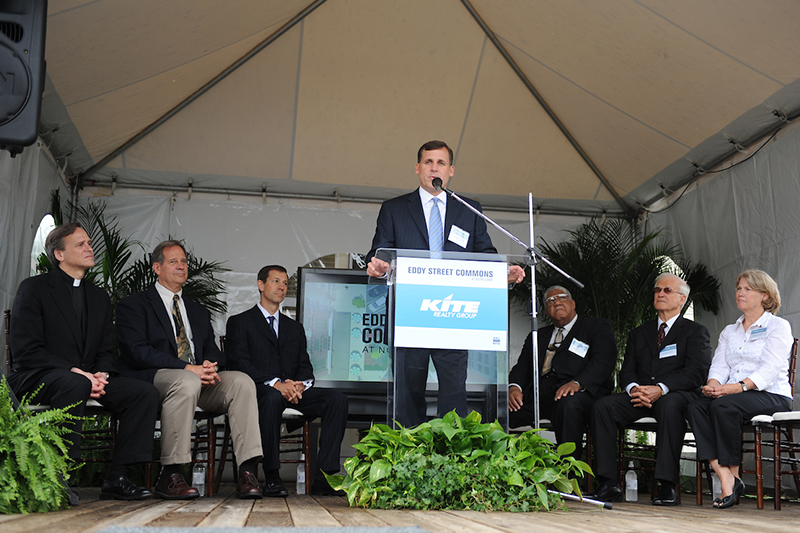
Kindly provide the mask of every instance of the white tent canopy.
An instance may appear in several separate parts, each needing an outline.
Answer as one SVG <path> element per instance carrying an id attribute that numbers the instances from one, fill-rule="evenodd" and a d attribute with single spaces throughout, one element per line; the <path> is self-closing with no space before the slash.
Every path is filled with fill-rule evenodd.
<path id="1" fill-rule="evenodd" d="M 48 191 L 67 182 L 82 200 L 103 195 L 123 226 L 148 249 L 168 235 L 184 239 L 204 259 L 228 261 L 231 312 L 253 303 L 252 276 L 268 260 L 294 267 L 333 252 L 366 252 L 380 201 L 416 187 L 413 169 L 417 147 L 430 139 L 445 139 L 457 152 L 451 189 L 482 201 L 488 213 L 525 238 L 527 191 L 535 194 L 538 234 L 554 241 L 590 215 L 644 216 L 665 197 L 677 199 L 684 185 L 742 151 L 750 155 L 780 126 L 800 115 L 800 4 L 793 0 L 603 0 L 388 0 L 50 0 L 47 24 L 47 78 L 40 128 L 42 144 L 13 159 L 0 152 L 0 294 L 6 307 L 27 272 L 27 254 L 39 219 L 46 213 Z M 685 195 L 675 207 L 649 220 L 669 228 L 693 259 L 703 261 L 727 283 L 731 272 L 755 258 L 735 255 L 741 230 L 720 232 L 714 223 L 687 226 L 717 209 L 721 218 L 733 197 L 703 193 L 704 188 L 735 182 L 725 173 Z M 732 172 L 753 171 L 748 179 L 761 184 L 766 158 L 778 191 L 788 199 L 798 164 L 791 150 L 776 150 L 794 136 L 785 130 L 761 154 Z M 737 214 L 757 236 L 778 224 L 797 235 L 800 227 L 787 208 L 767 227 L 755 204 L 737 204 Z M 784 284 L 790 279 L 789 263 L 763 263 Z M 504 254 L 518 252 L 495 231 L 492 238 Z M 732 307 L 727 300 L 721 324 L 729 321 Z M 795 313 L 799 306 L 787 303 L 786 312 Z"/>
<path id="2" fill-rule="evenodd" d="M 792 0 L 609 0 L 605 1 L 487 0 L 228 0 L 50 0 L 46 55 L 49 78 L 43 106 L 42 133 L 68 175 L 84 183 L 205 188 L 275 194 L 384 200 L 414 185 L 404 174 L 420 144 L 434 138 L 447 141 L 457 151 L 455 189 L 497 208 L 525 208 L 525 193 L 531 189 L 544 212 L 625 214 L 639 209 L 711 167 L 771 132 L 800 111 L 800 88 L 794 66 L 800 63 L 800 5 Z"/>

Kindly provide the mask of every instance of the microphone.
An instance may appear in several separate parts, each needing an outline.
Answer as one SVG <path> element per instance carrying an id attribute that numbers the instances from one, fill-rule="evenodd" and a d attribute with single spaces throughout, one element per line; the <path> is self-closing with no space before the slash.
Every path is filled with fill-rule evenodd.
<path id="1" fill-rule="evenodd" d="M 432 181 L 432 185 L 437 192 L 441 192 L 443 188 L 442 185 L 442 181 L 439 177 L 435 177 Z"/>

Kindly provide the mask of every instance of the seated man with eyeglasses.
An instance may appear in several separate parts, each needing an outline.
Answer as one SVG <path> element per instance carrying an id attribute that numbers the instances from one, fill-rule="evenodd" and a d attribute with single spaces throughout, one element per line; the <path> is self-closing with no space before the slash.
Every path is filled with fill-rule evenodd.
<path id="1" fill-rule="evenodd" d="M 700 388 L 705 382 L 711 362 L 710 334 L 706 327 L 680 316 L 680 312 L 687 300 L 690 289 L 687 283 L 673 274 L 664 273 L 657 277 L 654 289 L 654 305 L 658 318 L 643 324 L 630 332 L 619 380 L 620 387 L 624 392 L 605 397 L 594 404 L 591 423 L 595 458 L 594 472 L 601 485 L 587 496 L 604 501 L 615 501 L 621 498 L 622 493 L 618 480 L 619 474 L 617 458 L 617 430 L 643 417 L 654 417 L 657 421 L 655 478 L 659 481 L 659 489 L 652 503 L 663 506 L 678 505 L 679 460 L 686 429 L 686 410 L 689 403 L 700 397 Z"/>
<path id="2" fill-rule="evenodd" d="M 609 394 L 613 387 L 612 378 L 616 361 L 616 341 L 611 325 L 606 319 L 577 316 L 575 302 L 567 288 L 553 285 L 545 291 L 545 311 L 552 324 L 538 331 L 538 361 L 540 418 L 551 420 L 558 444 L 573 441 L 577 446 L 572 455 L 580 460 L 582 451 L 582 438 L 590 420 L 592 406 L 595 400 Z M 533 366 L 532 333 L 526 340 L 518 360 L 509 375 L 509 424 L 511 428 L 533 424 Z"/>

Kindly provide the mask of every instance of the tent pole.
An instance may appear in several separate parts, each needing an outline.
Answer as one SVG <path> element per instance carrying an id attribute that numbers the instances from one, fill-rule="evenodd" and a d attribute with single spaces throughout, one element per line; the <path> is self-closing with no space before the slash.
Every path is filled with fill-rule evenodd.
<path id="1" fill-rule="evenodd" d="M 146 127 L 140 132 L 107 155 L 91 167 L 78 175 L 78 183 L 83 184 L 85 180 L 103 168 L 110 162 L 139 141 L 200 97 L 253 57 L 296 25 L 327 0 L 316 0 L 247 53 L 161 117 Z"/>
<path id="2" fill-rule="evenodd" d="M 488 25 L 474 8 L 469 0 L 461 0 L 462 3 L 503 57 L 551 119 L 589 167 L 626 213 L 628 217 L 634 218 L 636 214 L 619 195 L 612 185 L 583 149 L 554 112 L 515 61 Z"/>

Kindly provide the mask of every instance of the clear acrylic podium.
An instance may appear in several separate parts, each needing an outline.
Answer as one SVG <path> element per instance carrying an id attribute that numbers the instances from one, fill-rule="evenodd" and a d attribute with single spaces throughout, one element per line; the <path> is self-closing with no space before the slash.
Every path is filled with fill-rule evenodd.
<path id="1" fill-rule="evenodd" d="M 506 429 L 508 416 L 507 394 L 508 388 L 508 267 L 512 262 L 525 263 L 525 256 L 452 252 L 432 252 L 425 250 L 378 249 L 376 257 L 389 263 L 390 267 L 387 277 L 380 279 L 371 278 L 370 283 L 385 283 L 389 286 L 387 312 L 387 338 L 392 360 L 392 374 L 388 385 L 387 423 L 392 426 L 396 422 L 405 427 L 413 427 L 431 418 L 440 417 L 454 409 L 461 416 L 477 410 L 485 422 L 497 419 Z"/>

